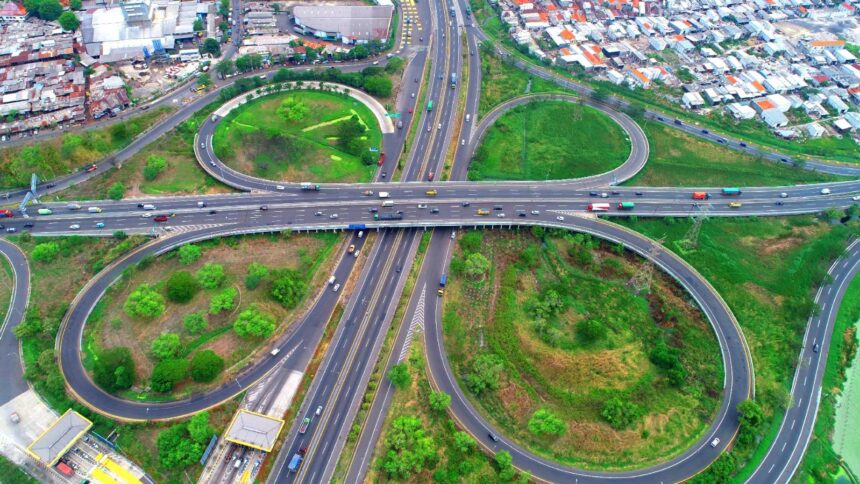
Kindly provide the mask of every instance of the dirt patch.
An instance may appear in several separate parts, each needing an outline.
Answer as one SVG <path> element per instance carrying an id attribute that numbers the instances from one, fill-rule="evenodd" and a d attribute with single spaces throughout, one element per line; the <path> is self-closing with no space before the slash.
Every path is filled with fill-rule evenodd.
<path id="1" fill-rule="evenodd" d="M 771 306 L 781 306 L 784 301 L 784 297 L 780 295 L 775 295 L 756 284 L 748 281 L 743 284 L 743 285 L 747 292 L 764 304 Z"/>
<path id="2" fill-rule="evenodd" d="M 798 246 L 804 242 L 804 239 L 800 237 L 785 237 L 787 238 L 778 239 L 774 241 L 768 241 L 760 246 L 759 255 L 768 256 L 778 252 L 786 251 Z"/>

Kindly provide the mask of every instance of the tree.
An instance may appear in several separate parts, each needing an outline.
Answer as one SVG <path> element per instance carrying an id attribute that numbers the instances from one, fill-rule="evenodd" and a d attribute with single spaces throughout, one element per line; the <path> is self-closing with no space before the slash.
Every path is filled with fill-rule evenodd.
<path id="1" fill-rule="evenodd" d="M 203 310 L 186 315 L 183 319 L 183 325 L 186 330 L 187 331 L 192 334 L 196 334 L 202 332 L 206 327 L 208 323 Z"/>
<path id="2" fill-rule="evenodd" d="M 168 392 L 172 390 L 177 383 L 185 379 L 188 373 L 189 362 L 184 359 L 169 359 L 159 362 L 154 368 L 150 380 L 151 389 L 158 392 Z"/>
<path id="3" fill-rule="evenodd" d="M 135 367 L 130 350 L 126 347 L 115 347 L 103 350 L 98 353 L 98 358 L 95 360 L 93 370 L 94 381 L 105 390 L 109 392 L 113 392 L 130 388 L 134 382 L 135 376 Z"/>
<path id="4" fill-rule="evenodd" d="M 120 182 L 115 182 L 108 188 L 107 195 L 109 199 L 115 200 L 119 200 L 123 198 L 125 193 L 125 186 Z"/>
<path id="5" fill-rule="evenodd" d="M 226 32 L 229 28 L 229 24 L 225 21 L 221 20 L 218 25 L 218 29 L 223 33 L 227 33 Z"/>
<path id="6" fill-rule="evenodd" d="M 214 263 L 205 263 L 196 273 L 196 277 L 201 286 L 207 289 L 213 289 L 221 286 L 226 278 L 226 274 L 222 265 Z"/>
<path id="7" fill-rule="evenodd" d="M 141 284 L 127 298 L 123 306 L 124 311 L 130 316 L 147 319 L 152 319 L 162 314 L 165 308 L 164 298 L 147 284 Z"/>
<path id="8" fill-rule="evenodd" d="M 204 72 L 199 75 L 197 79 L 197 84 L 202 87 L 206 88 L 212 85 L 213 83 L 210 75 L 209 74 Z"/>
<path id="9" fill-rule="evenodd" d="M 204 451 L 204 446 L 190 438 L 188 433 L 186 424 L 176 424 L 166 430 L 159 433 L 157 439 L 157 445 L 160 464 L 166 468 L 183 468 L 198 462 Z"/>
<path id="10" fill-rule="evenodd" d="M 236 68 L 241 72 L 247 72 L 251 70 L 258 69 L 262 66 L 262 57 L 257 54 L 251 54 L 247 55 L 236 57 L 235 64 Z"/>
<path id="11" fill-rule="evenodd" d="M 172 274 L 168 280 L 166 285 L 167 289 L 167 295 L 170 300 L 177 303 L 186 303 L 190 301 L 199 290 L 199 286 L 197 282 L 190 272 L 186 271 L 177 271 Z"/>
<path id="12" fill-rule="evenodd" d="M 596 320 L 589 319 L 579 321 L 576 325 L 576 330 L 578 335 L 587 342 L 593 342 L 604 338 L 606 333 L 606 328 L 604 324 Z"/>
<path id="13" fill-rule="evenodd" d="M 215 67 L 216 72 L 223 78 L 235 72 L 235 65 L 233 61 L 229 59 L 223 59 L 216 64 Z"/>
<path id="14" fill-rule="evenodd" d="M 304 103 L 292 96 L 289 96 L 283 100 L 277 110 L 277 114 L 285 120 L 295 122 L 299 121 L 305 117 L 309 111 L 308 106 Z"/>
<path id="15" fill-rule="evenodd" d="M 54 242 L 48 242 L 44 243 L 40 243 L 33 248 L 31 255 L 34 260 L 41 263 L 46 263 L 53 262 L 59 253 L 60 249 L 59 245 Z"/>
<path id="16" fill-rule="evenodd" d="M 402 57 L 396 56 L 389 58 L 387 64 L 385 67 L 385 72 L 392 74 L 400 72 L 403 68 L 405 64 L 405 60 Z"/>
<path id="17" fill-rule="evenodd" d="M 33 15 L 44 20 L 51 21 L 57 20 L 63 12 L 63 8 L 58 0 L 25 0 L 23 3 L 26 10 Z"/>
<path id="18" fill-rule="evenodd" d="M 698 484 L 718 484 L 731 482 L 737 466 L 737 460 L 732 452 L 723 452 L 720 457 L 711 464 L 706 471 L 697 475 L 688 482 Z"/>
<path id="19" fill-rule="evenodd" d="M 251 262 L 248 266 L 245 281 L 246 288 L 250 290 L 256 289 L 265 277 L 269 275 L 269 270 L 265 265 L 255 262 Z"/>
<path id="20" fill-rule="evenodd" d="M 205 27 L 201 19 L 200 18 L 196 18 L 193 23 L 193 31 L 195 32 L 199 32 L 203 31 Z"/>
<path id="21" fill-rule="evenodd" d="M 207 411 L 203 411 L 194 415 L 188 422 L 187 427 L 188 432 L 192 440 L 197 443 L 202 445 L 206 445 L 215 433 L 215 432 L 209 422 L 209 414 Z"/>
<path id="22" fill-rule="evenodd" d="M 411 384 L 412 378 L 410 374 L 406 363 L 399 363 L 393 366 L 392 366 L 387 375 L 392 384 L 399 389 L 403 389 Z"/>
<path id="23" fill-rule="evenodd" d="M 220 45 L 217 39 L 213 38 L 207 38 L 203 43 L 200 48 L 200 53 L 209 53 L 213 57 L 221 57 L 221 50 Z"/>
<path id="24" fill-rule="evenodd" d="M 475 358 L 472 362 L 470 371 L 465 378 L 466 385 L 474 394 L 478 395 L 487 389 L 494 390 L 499 387 L 499 381 L 504 364 L 501 358 L 494 354 L 484 353 Z"/>
<path id="25" fill-rule="evenodd" d="M 143 172 L 143 176 L 146 181 L 154 181 L 167 167 L 167 160 L 163 157 L 154 155 L 150 155 L 147 159 Z"/>
<path id="26" fill-rule="evenodd" d="M 366 58 L 370 55 L 369 49 L 364 44 L 359 44 L 350 51 L 354 58 L 360 60 Z"/>
<path id="27" fill-rule="evenodd" d="M 476 252 L 468 255 L 466 258 L 464 269 L 465 273 L 469 276 L 476 279 L 482 279 L 486 275 L 490 268 L 490 261 L 480 253 Z"/>
<path id="28" fill-rule="evenodd" d="M 58 18 L 58 22 L 63 29 L 67 31 L 74 31 L 78 28 L 81 23 L 76 14 L 71 11 L 64 11 Z"/>
<path id="29" fill-rule="evenodd" d="M 192 244 L 182 245 L 178 250 L 178 255 L 180 263 L 184 265 L 188 265 L 194 262 L 200 258 L 202 254 L 202 250 L 199 246 Z"/>
<path id="30" fill-rule="evenodd" d="M 273 272 L 274 279 L 272 284 L 271 295 L 274 299 L 288 309 L 294 308 L 305 294 L 307 289 L 307 285 L 302 276 L 296 270 L 290 269 L 283 269 Z"/>
<path id="31" fill-rule="evenodd" d="M 639 418 L 641 410 L 636 404 L 623 400 L 617 396 L 613 396 L 604 403 L 601 412 L 601 416 L 605 419 L 610 426 L 617 430 L 621 430 L 630 426 Z"/>
<path id="32" fill-rule="evenodd" d="M 512 462 L 512 457 L 509 452 L 504 450 L 499 452 L 495 455 L 495 462 L 499 469 L 499 478 L 503 481 L 509 481 L 514 478 L 515 471 Z"/>
<path id="33" fill-rule="evenodd" d="M 379 97 L 387 97 L 391 95 L 392 87 L 392 82 L 390 79 L 380 76 L 370 76 L 365 79 L 364 86 L 365 91 L 372 95 Z"/>
<path id="34" fill-rule="evenodd" d="M 159 360 L 165 360 L 175 358 L 179 353 L 182 346 L 179 335 L 175 333 L 163 333 L 158 336 L 151 342 L 150 349 L 154 357 Z"/>
<path id="35" fill-rule="evenodd" d="M 411 475 L 420 471 L 436 460 L 437 447 L 431 436 L 427 436 L 418 417 L 410 415 L 403 415 L 398 417 L 392 422 L 391 429 L 385 439 L 386 452 L 382 460 L 382 470 L 391 478 L 405 480 Z"/>
<path id="36" fill-rule="evenodd" d="M 439 391 L 432 391 L 428 398 L 430 408 L 435 411 L 442 413 L 445 412 L 450 405 L 451 401 L 451 396 L 445 392 Z"/>
<path id="37" fill-rule="evenodd" d="M 70 0 L 69 4 L 71 9 L 74 10 L 81 10 L 82 8 L 82 0 Z"/>
<path id="38" fill-rule="evenodd" d="M 230 0 L 220 0 L 218 9 L 219 13 L 220 16 L 224 17 L 228 17 L 230 10 L 231 5 L 230 4 Z"/>
<path id="39" fill-rule="evenodd" d="M 232 310 L 235 306 L 235 301 L 238 296 L 238 290 L 234 287 L 228 287 L 214 296 L 210 302 L 209 309 L 209 313 L 214 315 L 225 311 Z"/>
<path id="40" fill-rule="evenodd" d="M 535 412 L 529 420 L 528 427 L 531 432 L 536 435 L 552 435 L 559 436 L 563 435 L 566 430 L 566 426 L 563 420 L 544 407 Z"/>
<path id="41" fill-rule="evenodd" d="M 210 382 L 224 369 L 224 360 L 216 353 L 209 349 L 197 351 L 193 357 L 191 363 L 191 373 L 192 379 L 196 382 Z"/>
<path id="42" fill-rule="evenodd" d="M 453 449 L 460 454 L 465 455 L 472 453 L 476 446 L 475 440 L 467 432 L 457 431 L 453 435 Z"/>
<path id="43" fill-rule="evenodd" d="M 275 328 L 275 323 L 274 318 L 267 314 L 260 311 L 253 306 L 241 312 L 233 324 L 234 330 L 238 336 L 245 338 L 251 337 L 262 338 L 269 337 L 273 332 Z"/>
<path id="44" fill-rule="evenodd" d="M 760 405 L 754 400 L 747 399 L 741 402 L 737 406 L 737 410 L 739 413 L 739 421 L 741 430 L 748 430 L 754 433 L 758 431 L 764 420 L 764 413 Z"/>

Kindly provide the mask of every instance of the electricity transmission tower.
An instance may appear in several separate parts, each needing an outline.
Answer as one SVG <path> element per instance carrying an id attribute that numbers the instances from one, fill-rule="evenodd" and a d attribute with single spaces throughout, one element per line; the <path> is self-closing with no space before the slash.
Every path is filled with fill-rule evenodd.
<path id="1" fill-rule="evenodd" d="M 651 242 L 648 252 L 646 261 L 631 278 L 628 284 L 637 294 L 649 293 L 653 282 L 653 260 L 655 260 L 663 243 L 663 239 L 659 239 Z"/>
<path id="2" fill-rule="evenodd" d="M 679 242 L 679 246 L 684 250 L 694 250 L 698 248 L 699 239 L 701 228 L 703 223 L 708 217 L 708 213 L 712 206 L 709 202 L 704 204 L 697 204 L 697 212 L 691 216 L 693 224 L 682 239 Z"/>

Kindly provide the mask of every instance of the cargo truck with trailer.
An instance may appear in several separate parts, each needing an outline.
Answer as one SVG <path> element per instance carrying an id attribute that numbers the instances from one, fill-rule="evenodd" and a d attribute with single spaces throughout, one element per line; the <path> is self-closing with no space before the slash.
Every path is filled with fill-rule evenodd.
<path id="1" fill-rule="evenodd" d="M 597 211 L 607 211 L 610 209 L 610 205 L 607 203 L 590 203 L 587 207 L 588 211 L 596 212 Z"/>

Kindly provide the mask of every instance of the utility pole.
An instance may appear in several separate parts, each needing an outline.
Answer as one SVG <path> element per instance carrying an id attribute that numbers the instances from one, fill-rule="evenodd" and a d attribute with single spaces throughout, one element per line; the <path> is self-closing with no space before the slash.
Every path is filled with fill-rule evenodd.
<path id="1" fill-rule="evenodd" d="M 653 281 L 653 261 L 657 256 L 663 243 L 663 239 L 651 241 L 646 260 L 629 281 L 628 285 L 639 295 L 650 292 Z"/>
<path id="2" fill-rule="evenodd" d="M 701 204 L 696 204 L 697 212 L 690 216 L 693 223 L 683 238 L 678 242 L 681 248 L 688 251 L 696 250 L 698 247 L 700 233 L 703 222 L 708 218 L 708 214 L 712 207 L 712 204 L 708 203 L 699 203 Z"/>

